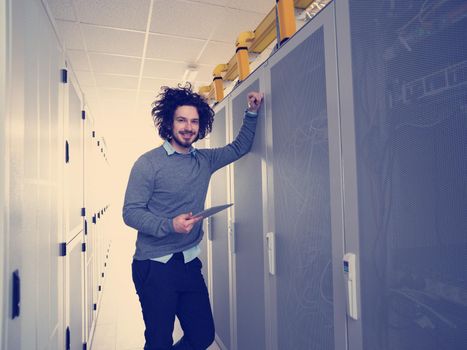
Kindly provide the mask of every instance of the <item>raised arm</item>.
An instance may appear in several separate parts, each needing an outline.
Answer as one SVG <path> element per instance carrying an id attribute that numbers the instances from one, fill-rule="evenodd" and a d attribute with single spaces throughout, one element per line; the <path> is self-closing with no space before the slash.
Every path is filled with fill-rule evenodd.
<path id="1" fill-rule="evenodd" d="M 211 151 L 211 168 L 213 172 L 238 159 L 250 151 L 254 140 L 255 132 L 257 121 L 258 111 L 261 106 L 263 98 L 263 94 L 258 92 L 251 92 L 247 95 L 248 107 L 246 111 L 242 126 L 237 136 L 233 142 L 224 147 L 213 149 Z"/>

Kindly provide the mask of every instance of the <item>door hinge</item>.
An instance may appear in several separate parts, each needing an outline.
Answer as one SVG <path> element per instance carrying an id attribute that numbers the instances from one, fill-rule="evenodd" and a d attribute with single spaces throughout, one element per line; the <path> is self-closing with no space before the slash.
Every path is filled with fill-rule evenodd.
<path id="1" fill-rule="evenodd" d="M 82 252 L 86 252 L 86 243 L 82 243 Z"/>
<path id="2" fill-rule="evenodd" d="M 65 343 L 66 347 L 66 350 L 70 350 L 71 346 L 71 334 L 69 326 L 68 328 L 67 326 L 65 338 L 66 344 Z"/>
<path id="3" fill-rule="evenodd" d="M 61 69 L 61 81 L 62 83 L 66 83 L 68 82 L 67 75 L 67 69 Z"/>
<path id="4" fill-rule="evenodd" d="M 12 290 L 12 319 L 14 319 L 20 315 L 20 311 L 21 291 L 21 283 L 19 274 L 19 270 L 15 270 L 13 273 Z"/>
<path id="5" fill-rule="evenodd" d="M 268 232 L 266 235 L 267 242 L 268 258 L 269 273 L 272 275 L 276 275 L 276 243 L 275 234 L 272 232 Z"/>
<path id="6" fill-rule="evenodd" d="M 66 242 L 63 242 L 59 244 L 59 256 L 66 256 L 67 252 L 66 246 Z"/>
<path id="7" fill-rule="evenodd" d="M 84 110 L 82 110 L 82 119 L 85 120 L 86 118 L 86 111 Z"/>
<path id="8" fill-rule="evenodd" d="M 70 158 L 69 151 L 69 144 L 67 140 L 66 139 L 65 146 L 65 163 L 69 163 Z"/>

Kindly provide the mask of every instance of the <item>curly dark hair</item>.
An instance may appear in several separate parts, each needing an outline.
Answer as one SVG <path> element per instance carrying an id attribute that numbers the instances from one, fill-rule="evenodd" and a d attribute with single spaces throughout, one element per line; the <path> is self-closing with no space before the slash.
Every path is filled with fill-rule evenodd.
<path id="1" fill-rule="evenodd" d="M 199 133 L 197 139 L 202 139 L 211 132 L 215 113 L 203 97 L 198 94 L 193 92 L 191 83 L 187 83 L 183 86 L 179 83 L 177 88 L 172 88 L 165 86 L 161 87 L 162 91 L 152 105 L 151 114 L 155 125 L 159 132 L 159 135 L 165 140 L 172 138 L 172 130 L 175 110 L 181 106 L 192 106 L 196 108 L 199 116 Z"/>

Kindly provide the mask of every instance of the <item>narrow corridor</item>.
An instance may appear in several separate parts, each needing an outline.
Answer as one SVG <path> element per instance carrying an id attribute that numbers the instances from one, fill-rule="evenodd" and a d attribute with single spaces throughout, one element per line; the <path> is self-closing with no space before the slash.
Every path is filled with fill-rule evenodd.
<path id="1" fill-rule="evenodd" d="M 142 350 L 144 346 L 144 326 L 140 306 L 131 277 L 131 262 L 134 251 L 134 245 L 136 234 L 132 229 L 125 226 L 121 222 L 121 228 L 117 225 L 111 225 L 121 232 L 114 232 L 109 253 L 109 259 L 107 264 L 106 277 L 102 291 L 103 294 L 99 306 L 96 326 L 90 350 Z M 177 319 L 173 337 L 175 342 L 181 337 L 183 333 Z M 110 220 L 114 223 L 120 222 L 119 211 L 115 210 L 111 215 Z M 208 350 L 220 350 L 216 345 L 212 345 Z"/>

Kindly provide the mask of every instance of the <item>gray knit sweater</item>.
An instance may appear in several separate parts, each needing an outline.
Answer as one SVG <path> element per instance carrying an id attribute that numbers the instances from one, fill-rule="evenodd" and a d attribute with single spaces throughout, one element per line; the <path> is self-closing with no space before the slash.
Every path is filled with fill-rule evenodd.
<path id="1" fill-rule="evenodd" d="M 188 154 L 175 153 L 169 156 L 163 146 L 158 147 L 142 155 L 135 163 L 131 171 L 126 191 L 123 212 L 124 223 L 138 231 L 134 259 L 141 260 L 160 257 L 169 254 L 186 250 L 198 244 L 203 237 L 202 222 L 198 222 L 188 234 L 175 233 L 171 219 L 183 213 L 196 212 L 203 210 L 210 177 L 217 170 L 245 155 L 251 148 L 254 137 L 256 125 L 256 114 L 251 114 L 247 112 L 241 129 L 235 140 L 225 147 L 213 149 L 200 149 Z"/>

